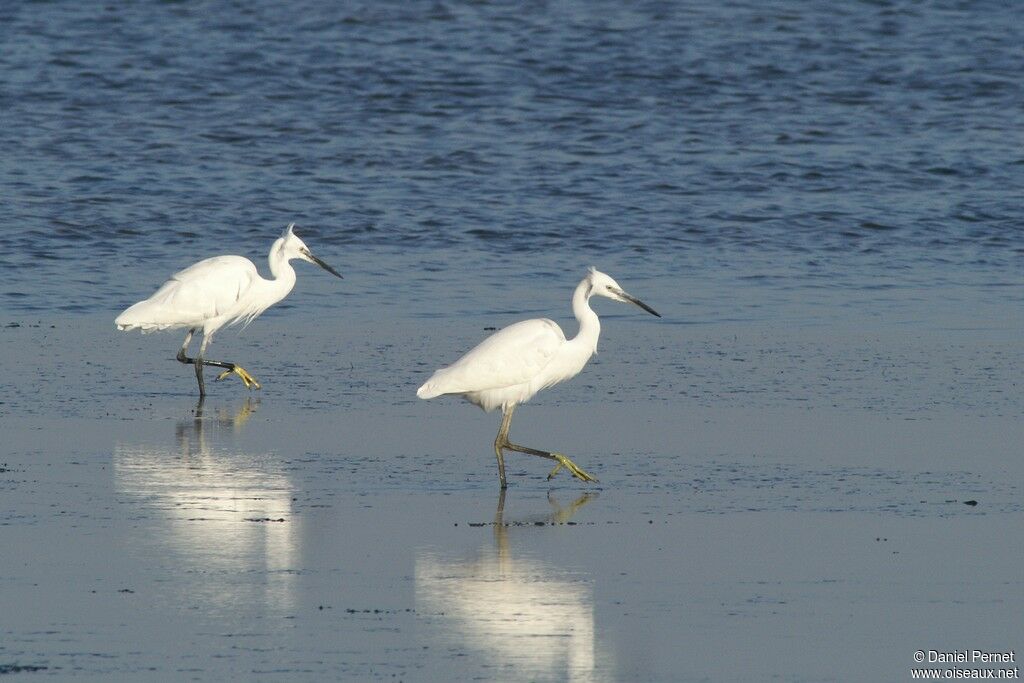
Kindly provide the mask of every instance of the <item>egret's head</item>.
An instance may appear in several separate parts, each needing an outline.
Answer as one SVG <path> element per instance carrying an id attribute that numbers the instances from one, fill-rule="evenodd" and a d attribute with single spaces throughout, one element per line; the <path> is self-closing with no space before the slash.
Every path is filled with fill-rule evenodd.
<path id="1" fill-rule="evenodd" d="M 592 266 L 589 270 L 588 278 L 590 287 L 590 295 L 599 295 L 617 301 L 631 303 L 656 316 L 661 317 L 656 311 L 638 299 L 625 292 L 621 286 L 612 278 L 606 274 L 597 270 Z"/>
<path id="2" fill-rule="evenodd" d="M 342 278 L 341 274 L 323 261 L 313 255 L 309 249 L 305 244 L 294 232 L 294 223 L 290 223 L 285 229 L 281 236 L 275 243 L 274 248 L 280 251 L 283 257 L 288 260 L 296 258 L 315 264 L 337 277 Z"/>

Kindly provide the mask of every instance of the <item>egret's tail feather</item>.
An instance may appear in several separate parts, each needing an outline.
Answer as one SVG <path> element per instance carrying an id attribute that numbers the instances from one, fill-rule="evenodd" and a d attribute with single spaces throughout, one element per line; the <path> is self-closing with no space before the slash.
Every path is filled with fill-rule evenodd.
<path id="1" fill-rule="evenodd" d="M 114 321 L 118 330 L 125 331 L 139 329 L 145 332 L 156 331 L 184 326 L 180 324 L 170 324 L 159 322 L 161 316 L 157 306 L 150 299 L 133 305 L 120 314 Z"/>
<path id="2" fill-rule="evenodd" d="M 435 371 L 417 391 L 417 396 L 422 399 L 428 399 L 447 394 L 457 394 L 462 392 L 462 382 L 458 381 L 458 377 L 453 377 L 451 367 L 445 367 Z"/>
<path id="3" fill-rule="evenodd" d="M 440 389 L 434 381 L 428 381 L 418 388 L 417 392 L 417 396 L 422 399 L 430 399 L 441 395 L 445 392 Z"/>

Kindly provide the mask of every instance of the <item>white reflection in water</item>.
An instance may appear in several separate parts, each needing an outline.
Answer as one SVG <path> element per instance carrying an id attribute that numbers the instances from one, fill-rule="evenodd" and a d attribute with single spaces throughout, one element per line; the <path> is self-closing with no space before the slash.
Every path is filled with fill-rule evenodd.
<path id="1" fill-rule="evenodd" d="M 596 651 L 592 587 L 586 580 L 535 558 L 516 557 L 508 537 L 519 525 L 531 526 L 542 519 L 517 520 L 508 525 L 503 517 L 504 495 L 502 491 L 494 524 L 494 548 L 483 547 L 476 558 L 465 560 L 444 559 L 434 552 L 422 551 L 417 553 L 415 574 L 417 614 L 444 630 L 436 637 L 450 648 L 464 648 L 484 654 L 488 666 L 499 680 L 550 680 L 595 681 L 604 680 L 602 673 L 610 670 L 607 654 Z M 566 521 L 594 496 L 586 493 L 567 508 L 562 508 L 548 496 L 556 511 L 542 520 L 558 523 Z"/>
<path id="2" fill-rule="evenodd" d="M 194 418 L 177 422 L 174 440 L 169 443 L 117 444 L 114 453 L 115 487 L 128 504 L 139 506 L 147 523 L 141 529 L 143 537 L 132 542 L 159 546 L 168 559 L 161 561 L 176 579 L 186 580 L 189 600 L 200 600 L 213 609 L 242 604 L 285 610 L 294 606 L 294 586 L 299 532 L 292 514 L 293 487 L 286 475 L 273 470 L 273 459 L 266 454 L 247 453 L 231 448 L 233 437 L 243 426 L 259 404 L 249 399 L 234 414 L 219 408 L 213 415 L 205 414 L 200 401 Z"/>

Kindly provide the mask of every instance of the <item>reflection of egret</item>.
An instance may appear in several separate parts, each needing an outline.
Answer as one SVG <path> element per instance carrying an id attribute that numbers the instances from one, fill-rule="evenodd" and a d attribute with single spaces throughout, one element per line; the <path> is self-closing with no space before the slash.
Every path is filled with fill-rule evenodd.
<path id="1" fill-rule="evenodd" d="M 205 424 L 210 420 L 219 428 L 227 428 L 237 433 L 248 421 L 259 406 L 259 401 L 248 398 L 234 414 L 219 406 L 213 416 L 204 416 L 205 397 L 200 397 L 195 408 L 193 419 L 179 421 L 176 425 L 175 433 L 181 450 L 181 455 L 188 455 L 193 449 L 192 440 L 200 455 L 209 455 L 209 449 L 207 444 Z"/>
<path id="2" fill-rule="evenodd" d="M 417 555 L 415 577 L 418 613 L 423 616 L 433 613 L 443 622 L 443 631 L 452 642 L 485 653 L 488 666 L 498 670 L 502 679 L 591 681 L 605 678 L 600 673 L 610 668 L 597 663 L 592 590 L 588 582 L 539 560 L 513 557 L 504 516 L 504 495 L 502 491 L 493 525 L 495 542 L 494 548 L 485 548 L 475 560 L 446 560 L 426 551 Z M 549 496 L 555 511 L 542 519 L 555 523 L 567 522 L 576 511 L 596 496 L 587 494 L 563 509 Z M 530 518 L 520 522 L 541 521 Z"/>
<path id="3" fill-rule="evenodd" d="M 155 444 L 118 444 L 113 455 L 117 491 L 150 512 L 144 517 L 151 526 L 144 539 L 169 549 L 179 569 L 204 572 L 204 580 L 195 584 L 210 605 L 253 600 L 285 607 L 291 605 L 298 531 L 292 518 L 292 485 L 284 474 L 267 470 L 267 456 L 229 449 L 233 437 L 259 405 L 249 398 L 233 414 L 220 409 L 211 414 L 199 403 L 194 417 L 176 424 L 175 445 Z M 238 581 L 240 573 L 265 572 L 265 581 Z"/>

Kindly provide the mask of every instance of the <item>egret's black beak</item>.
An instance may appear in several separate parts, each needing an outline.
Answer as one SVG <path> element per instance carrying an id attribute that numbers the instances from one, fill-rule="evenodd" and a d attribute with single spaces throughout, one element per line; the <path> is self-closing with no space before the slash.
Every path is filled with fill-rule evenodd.
<path id="1" fill-rule="evenodd" d="M 634 304 L 653 315 L 660 318 L 662 316 L 658 313 L 655 310 L 638 299 L 620 290 L 619 293 L 624 299 Z"/>
<path id="2" fill-rule="evenodd" d="M 314 263 L 333 275 L 339 278 L 343 279 L 342 275 L 326 263 L 314 255 L 308 250 L 303 250 L 305 255 Z"/>

